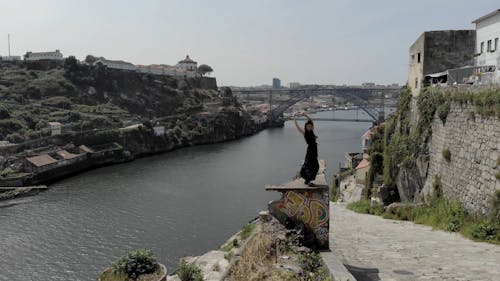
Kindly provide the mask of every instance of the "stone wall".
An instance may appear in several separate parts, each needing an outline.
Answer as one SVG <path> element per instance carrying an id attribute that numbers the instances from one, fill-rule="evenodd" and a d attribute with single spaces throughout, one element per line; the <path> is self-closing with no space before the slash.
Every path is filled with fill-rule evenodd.
<path id="1" fill-rule="evenodd" d="M 453 102 L 445 124 L 436 116 L 432 124 L 432 134 L 429 146 L 430 158 L 426 181 L 422 191 L 424 196 L 429 195 L 433 190 L 433 184 L 438 176 L 442 184 L 443 192 L 446 198 L 459 200 L 467 210 L 473 213 L 487 215 L 491 209 L 492 199 L 495 191 L 500 190 L 500 180 L 496 179 L 496 175 L 500 170 L 497 162 L 500 155 L 500 120 L 495 117 L 483 118 L 474 113 L 475 109 L 473 105 L 469 104 L 462 107 Z M 451 158 L 448 162 L 443 155 L 443 149 L 451 151 Z"/>

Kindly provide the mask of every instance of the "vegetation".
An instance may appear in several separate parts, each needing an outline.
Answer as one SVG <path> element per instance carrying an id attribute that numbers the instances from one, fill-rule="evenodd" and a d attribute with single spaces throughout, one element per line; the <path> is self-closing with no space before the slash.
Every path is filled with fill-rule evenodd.
<path id="1" fill-rule="evenodd" d="M 115 276 L 120 278 L 125 277 L 136 280 L 140 275 L 150 274 L 154 273 L 159 267 L 155 257 L 151 250 L 143 249 L 131 251 L 121 258 L 115 262 L 112 266 L 112 272 Z"/>
<path id="2" fill-rule="evenodd" d="M 348 204 L 347 208 L 359 213 L 376 215 L 380 215 L 387 219 L 404 220 L 412 221 L 416 223 L 432 226 L 434 228 L 452 232 L 458 232 L 471 239 L 478 241 L 482 241 L 496 244 L 500 244 L 500 221 L 498 216 L 500 208 L 500 190 L 496 195 L 494 204 L 495 208 L 489 218 L 481 218 L 468 214 L 458 201 L 448 200 L 443 197 L 441 192 L 436 190 L 427 204 L 418 205 L 406 203 L 391 205 L 385 208 L 379 205 L 370 205 L 369 201 L 365 200 Z"/>
<path id="3" fill-rule="evenodd" d="M 177 272 L 178 277 L 183 281 L 203 281 L 203 278 L 202 273 L 200 268 L 193 264 L 189 264 L 184 262 L 182 262 Z"/>
<path id="4" fill-rule="evenodd" d="M 212 67 L 209 66 L 205 64 L 201 64 L 198 68 L 198 72 L 203 76 L 204 75 L 209 74 L 214 71 L 213 70 Z"/>
<path id="5" fill-rule="evenodd" d="M 253 223 L 249 223 L 244 226 L 240 234 L 241 240 L 246 240 L 251 234 L 255 228 L 255 224 Z"/>

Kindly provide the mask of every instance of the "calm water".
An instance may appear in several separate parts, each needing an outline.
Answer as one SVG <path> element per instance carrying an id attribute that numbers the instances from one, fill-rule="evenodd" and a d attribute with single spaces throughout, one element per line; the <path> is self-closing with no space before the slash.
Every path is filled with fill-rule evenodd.
<path id="1" fill-rule="evenodd" d="M 151 248 L 161 262 L 173 270 L 181 257 L 187 255 L 197 255 L 217 247 L 247 222 L 256 216 L 258 211 L 266 209 L 267 202 L 277 197 L 274 193 L 264 191 L 264 185 L 287 181 L 294 176 L 305 153 L 305 144 L 290 121 L 284 128 L 267 130 L 248 138 L 228 143 L 188 148 L 119 165 L 100 168 L 53 184 L 50 190 L 37 196 L 22 198 L 12 202 L 0 202 L 0 258 L 0 280 L 95 280 L 98 274 L 119 256 L 131 249 L 142 248 Z M 356 151 L 360 149 L 362 133 L 369 127 L 370 123 L 316 122 L 320 158 L 326 159 L 330 176 L 336 170 L 346 151 Z M 335 112 L 335 117 L 355 116 L 354 112 Z M 319 116 L 328 117 L 333 113 L 323 112 Z"/>

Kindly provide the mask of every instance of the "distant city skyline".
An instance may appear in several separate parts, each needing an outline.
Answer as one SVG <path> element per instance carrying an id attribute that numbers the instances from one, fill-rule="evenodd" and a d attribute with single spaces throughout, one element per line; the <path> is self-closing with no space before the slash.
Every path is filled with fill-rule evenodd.
<path id="1" fill-rule="evenodd" d="M 46 0 L 0 1 L 3 12 L 0 21 L 0 55 L 8 55 L 7 34 L 11 33 L 11 55 L 23 55 L 28 51 L 52 51 L 59 49 L 66 56 L 73 55 L 82 60 L 89 54 L 113 60 L 123 60 L 138 64 L 167 64 L 174 65 L 188 55 L 201 64 L 209 64 L 214 70 L 212 76 L 217 77 L 218 85 L 248 86 L 271 85 L 273 76 L 281 79 L 281 84 L 287 87 L 291 81 L 303 84 L 361 84 L 368 81 L 378 84 L 406 83 L 408 67 L 408 48 L 422 32 L 429 30 L 474 29 L 473 20 L 499 8 L 498 1 L 488 0 L 477 1 L 473 6 L 470 1 L 460 0 L 420 1 L 413 5 L 399 0 L 369 1 L 320 1 L 308 2 L 292 0 L 212 1 L 177 0 L 173 1 L 95 1 L 68 1 Z"/>

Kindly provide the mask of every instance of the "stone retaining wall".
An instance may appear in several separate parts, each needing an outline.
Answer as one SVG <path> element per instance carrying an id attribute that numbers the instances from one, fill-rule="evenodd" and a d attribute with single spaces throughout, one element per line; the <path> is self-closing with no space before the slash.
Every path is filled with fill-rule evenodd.
<path id="1" fill-rule="evenodd" d="M 432 134 L 429 146 L 430 158 L 426 181 L 423 190 L 424 197 L 433 191 L 433 185 L 437 178 L 441 180 L 443 193 L 447 198 L 459 200 L 466 209 L 473 213 L 487 215 L 491 209 L 494 192 L 500 189 L 500 181 L 495 177 L 500 171 L 498 163 L 500 155 L 500 120 L 495 117 L 483 118 L 475 112 L 475 107 L 470 104 L 462 106 L 453 102 L 445 124 L 436 116 L 432 123 Z M 443 150 L 449 150 L 452 158 L 448 162 L 443 155 Z"/>

